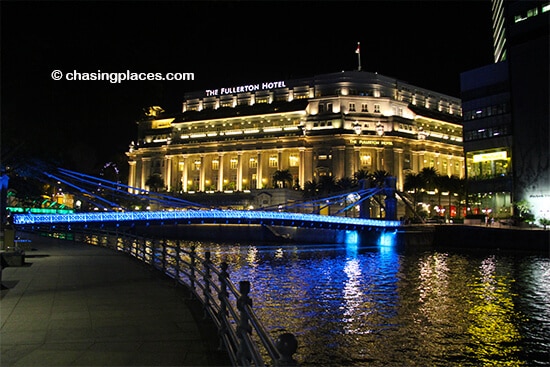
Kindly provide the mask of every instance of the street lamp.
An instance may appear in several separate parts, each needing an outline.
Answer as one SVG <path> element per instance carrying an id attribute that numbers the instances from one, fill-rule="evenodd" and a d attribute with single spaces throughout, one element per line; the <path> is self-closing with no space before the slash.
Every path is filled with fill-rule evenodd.
<path id="1" fill-rule="evenodd" d="M 376 125 L 375 131 L 376 129 L 376 134 L 379 136 L 383 136 L 384 134 L 384 125 L 378 121 Z"/>
<path id="2" fill-rule="evenodd" d="M 353 128 L 354 131 L 356 135 L 360 135 L 362 131 L 361 125 L 356 121 L 355 122 Z"/>
<path id="3" fill-rule="evenodd" d="M 419 127 L 418 130 L 418 139 L 421 140 L 425 140 L 428 134 L 424 131 L 423 127 Z"/>

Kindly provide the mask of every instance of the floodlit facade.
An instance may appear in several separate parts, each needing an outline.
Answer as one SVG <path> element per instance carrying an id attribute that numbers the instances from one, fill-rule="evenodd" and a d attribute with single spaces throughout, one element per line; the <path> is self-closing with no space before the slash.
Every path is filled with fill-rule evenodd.
<path id="1" fill-rule="evenodd" d="M 228 86 L 185 94 L 181 113 L 170 115 L 151 108 L 149 115 L 138 122 L 138 136 L 128 152 L 130 166 L 129 185 L 144 190 L 149 189 L 147 182 L 152 175 L 160 176 L 167 191 L 186 193 L 193 192 L 223 192 L 260 190 L 282 185 L 273 180 L 274 172 L 288 170 L 292 176 L 292 187 L 303 190 L 305 183 L 317 181 L 323 175 L 336 179 L 351 178 L 360 170 L 371 172 L 384 170 L 397 178 L 397 189 L 402 190 L 405 176 L 409 172 L 419 173 L 424 167 L 433 167 L 441 174 L 464 177 L 465 169 L 462 141 L 462 115 L 460 99 L 416 86 L 375 73 L 356 71 L 347 71 L 300 79 L 251 83 L 235 86 Z"/>
<path id="2" fill-rule="evenodd" d="M 514 209 L 520 202 L 527 205 L 534 220 L 550 219 L 550 147 L 549 84 L 550 1 L 509 1 L 493 0 L 493 16 L 495 63 L 461 74 L 461 98 L 463 103 L 464 149 L 467 163 L 468 190 L 470 194 L 469 205 L 475 213 L 485 211 L 498 218 L 505 218 L 515 214 Z"/>

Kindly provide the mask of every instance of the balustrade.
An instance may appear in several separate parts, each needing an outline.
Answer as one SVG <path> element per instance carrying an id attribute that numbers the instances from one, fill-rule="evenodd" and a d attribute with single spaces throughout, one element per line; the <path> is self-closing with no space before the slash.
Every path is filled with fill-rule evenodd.
<path id="1" fill-rule="evenodd" d="M 274 341 L 253 310 L 253 303 L 250 297 L 250 281 L 240 281 L 238 290 L 229 277 L 228 264 L 222 261 L 218 269 L 211 260 L 211 252 L 205 252 L 203 259 L 197 254 L 196 246 L 191 246 L 188 250 L 181 248 L 179 241 L 172 242 L 161 239 L 151 239 L 117 231 L 89 229 L 82 228 L 72 232 L 74 241 L 105 247 L 128 254 L 154 267 L 188 288 L 192 296 L 200 300 L 203 306 L 205 318 L 210 317 L 218 329 L 220 341 L 220 349 L 226 351 L 234 366 L 269 366 L 265 359 L 270 357 L 272 366 L 281 367 L 298 365 L 293 355 L 297 350 L 297 340 L 292 333 L 283 333 Z M 218 281 L 214 281 L 215 276 Z"/>

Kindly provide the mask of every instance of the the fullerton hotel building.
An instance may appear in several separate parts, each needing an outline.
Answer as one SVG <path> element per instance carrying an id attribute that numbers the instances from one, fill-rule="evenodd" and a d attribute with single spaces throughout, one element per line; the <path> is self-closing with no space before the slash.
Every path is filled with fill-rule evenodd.
<path id="1" fill-rule="evenodd" d="M 186 94 L 181 113 L 168 115 L 151 110 L 148 117 L 138 122 L 138 137 L 127 154 L 130 163 L 129 186 L 148 190 L 146 183 L 152 175 L 160 175 L 167 191 L 190 192 L 242 191 L 273 188 L 273 174 L 278 170 L 289 170 L 293 177 L 293 183 L 303 189 L 305 182 L 318 180 L 319 176 L 330 175 L 335 179 L 350 178 L 359 170 L 373 171 L 384 170 L 397 178 L 397 188 L 402 190 L 405 176 L 408 172 L 418 172 L 425 167 L 435 167 L 440 174 L 464 177 L 465 165 L 462 143 L 461 106 L 460 99 L 412 85 L 402 81 L 375 73 L 356 71 L 348 71 L 293 80 L 271 81 L 235 86 L 229 86 Z"/>

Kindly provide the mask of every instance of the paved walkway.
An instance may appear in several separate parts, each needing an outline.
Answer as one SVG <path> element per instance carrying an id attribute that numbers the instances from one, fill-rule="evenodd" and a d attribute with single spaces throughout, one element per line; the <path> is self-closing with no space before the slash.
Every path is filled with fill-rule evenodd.
<path id="1" fill-rule="evenodd" d="M 1 290 L 0 313 L 0 363 L 1 367 L 14 366 L 229 366 L 230 362 L 225 353 L 217 351 L 218 344 L 217 333 L 211 321 L 203 319 L 199 301 L 190 301 L 187 289 L 182 286 L 176 286 L 173 280 L 131 257 L 108 249 L 43 237 L 24 235 L 32 240 L 31 251 L 26 251 L 25 266 L 4 268 L 1 282 L 9 289 Z"/>

